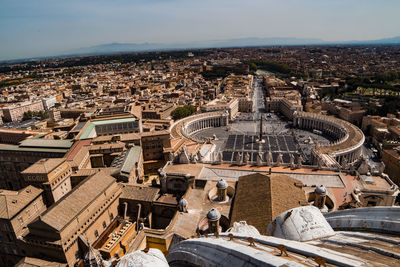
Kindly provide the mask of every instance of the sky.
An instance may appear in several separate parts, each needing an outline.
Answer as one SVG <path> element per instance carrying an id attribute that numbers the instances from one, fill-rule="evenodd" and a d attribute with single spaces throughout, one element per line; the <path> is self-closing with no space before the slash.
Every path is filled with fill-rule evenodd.
<path id="1" fill-rule="evenodd" d="M 316 38 L 328 41 L 369 40 L 400 36 L 400 0 L 196 0 L 81 0 L 0 0 L 0 60 L 55 55 L 66 53 L 75 49 L 110 43 L 142 43 L 146 42 L 169 43 L 253 37 L 281 37 Z"/>

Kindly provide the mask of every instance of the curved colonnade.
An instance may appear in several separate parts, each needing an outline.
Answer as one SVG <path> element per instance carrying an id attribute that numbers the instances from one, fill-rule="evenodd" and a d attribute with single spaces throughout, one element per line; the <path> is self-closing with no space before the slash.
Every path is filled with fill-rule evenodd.
<path id="1" fill-rule="evenodd" d="M 344 166 L 359 159 L 362 154 L 362 146 L 365 140 L 364 135 L 360 129 L 354 125 L 346 121 L 329 116 L 299 111 L 293 112 L 293 126 L 310 131 L 318 130 L 336 140 L 332 143 L 325 145 L 317 144 L 313 151 L 313 155 L 314 164 L 318 163 L 319 158 L 323 159 L 327 166 L 337 164 Z M 173 138 L 184 138 L 196 142 L 200 142 L 193 137 L 193 133 L 209 128 L 227 126 L 229 122 L 229 115 L 223 111 L 198 114 L 182 119 L 174 123 L 170 128 L 170 133 Z"/>
<path id="2" fill-rule="evenodd" d="M 364 135 L 360 129 L 354 125 L 346 121 L 332 117 L 323 115 L 298 111 L 294 113 L 293 120 L 294 126 L 306 130 L 312 130 L 316 129 L 337 140 L 329 145 L 317 145 L 314 149 L 314 153 L 320 156 L 325 155 L 333 159 L 341 165 L 345 165 L 349 163 L 353 163 L 354 161 L 358 160 L 362 153 L 362 146 L 365 140 Z"/>
<path id="3" fill-rule="evenodd" d="M 191 136 L 195 133 L 199 131 L 204 129 L 216 127 L 227 126 L 229 122 L 229 114 L 225 112 L 221 111 L 219 112 L 210 112 L 198 114 L 182 119 L 174 123 L 170 128 L 170 132 L 173 138 L 182 137 L 182 136 L 190 140 L 198 142 Z"/>

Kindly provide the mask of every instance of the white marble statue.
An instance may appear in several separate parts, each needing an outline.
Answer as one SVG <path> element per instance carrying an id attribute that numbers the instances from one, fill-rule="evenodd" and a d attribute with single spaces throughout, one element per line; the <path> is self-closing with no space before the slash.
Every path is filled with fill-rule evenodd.
<path id="1" fill-rule="evenodd" d="M 246 153 L 244 159 L 245 164 L 248 164 L 249 162 L 250 157 L 249 153 Z"/>
<path id="2" fill-rule="evenodd" d="M 299 155 L 297 162 L 297 168 L 301 168 L 302 166 L 303 159 L 301 155 Z"/>
<path id="3" fill-rule="evenodd" d="M 262 166 L 262 155 L 263 157 L 262 153 L 258 153 L 257 156 L 257 166 Z"/>
<path id="4" fill-rule="evenodd" d="M 281 166 L 283 160 L 282 159 L 282 155 L 283 154 L 279 153 L 277 159 L 276 165 L 279 166 Z"/>
<path id="5" fill-rule="evenodd" d="M 241 163 L 241 157 L 242 159 L 241 154 L 239 151 L 236 155 L 236 162 L 239 166 Z"/>
<path id="6" fill-rule="evenodd" d="M 291 169 L 294 169 L 295 167 L 295 158 L 293 154 L 290 154 L 290 165 Z"/>
<path id="7" fill-rule="evenodd" d="M 272 162 L 272 153 L 269 151 L 266 156 L 266 158 L 267 166 L 271 166 Z"/>

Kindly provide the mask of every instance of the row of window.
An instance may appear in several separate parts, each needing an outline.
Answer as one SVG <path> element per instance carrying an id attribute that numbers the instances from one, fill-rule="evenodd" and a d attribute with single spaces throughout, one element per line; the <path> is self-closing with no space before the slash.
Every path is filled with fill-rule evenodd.
<path id="1" fill-rule="evenodd" d="M 72 171 L 71 167 L 70 169 L 69 167 L 66 172 L 62 173 L 57 179 L 57 180 L 52 182 L 51 185 L 53 186 L 59 183 L 59 181 L 63 179 L 65 177 L 70 175 Z"/>
<path id="2" fill-rule="evenodd" d="M 102 225 L 104 230 L 108 227 L 107 226 L 106 221 L 103 221 Z M 97 230 L 95 230 L 94 233 L 95 238 L 97 239 L 99 236 L 99 234 Z M 111 222 L 113 218 L 113 214 L 111 212 L 110 216 L 110 220 Z"/>
<path id="3" fill-rule="evenodd" d="M 133 123 L 126 123 L 114 124 L 110 124 L 102 126 L 96 126 L 96 132 L 102 132 L 106 131 L 119 130 L 130 129 L 138 126 L 134 124 L 136 123 L 131 122 Z"/>
<path id="4" fill-rule="evenodd" d="M 82 233 L 86 231 L 86 228 L 84 231 L 83 229 L 88 225 L 90 221 L 94 219 L 97 214 L 109 203 L 114 199 L 115 195 L 114 193 L 109 199 L 108 198 L 104 204 L 97 210 L 96 211 L 84 224 L 82 224 L 80 229 L 72 235 L 68 241 L 64 243 L 64 247 L 65 246 L 71 241 L 72 238 L 73 242 L 66 248 L 65 249 L 66 252 L 72 245 L 76 241 L 74 237 L 78 235 L 82 230 Z M 98 234 L 97 229 L 95 232 L 95 237 L 97 240 Z M 110 217 L 111 220 L 112 220 L 111 218 L 114 218 L 114 216 L 111 212 Z M 96 237 L 96 233 L 97 231 L 97 235 Z"/>
<path id="5" fill-rule="evenodd" d="M 116 134 L 124 134 L 135 133 L 139 133 L 139 131 L 137 130 L 135 131 L 128 131 L 120 132 L 104 133 L 98 133 L 97 136 L 112 136 Z"/>
<path id="6" fill-rule="evenodd" d="M 158 148 L 162 148 L 162 144 L 160 143 L 154 143 L 152 144 L 146 144 L 144 145 L 144 149 L 148 149 L 153 148 L 151 149 Z"/>

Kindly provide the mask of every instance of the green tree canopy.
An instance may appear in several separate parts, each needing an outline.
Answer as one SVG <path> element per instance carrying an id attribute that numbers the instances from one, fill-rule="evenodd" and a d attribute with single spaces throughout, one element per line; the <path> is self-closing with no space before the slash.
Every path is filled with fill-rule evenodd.
<path id="1" fill-rule="evenodd" d="M 186 106 L 179 107 L 175 109 L 175 110 L 171 112 L 171 115 L 174 120 L 178 120 L 189 116 L 193 114 L 197 111 L 196 107 L 195 107 L 191 105 L 184 105 Z"/>
<path id="2" fill-rule="evenodd" d="M 33 112 L 29 110 L 30 111 L 24 112 L 22 120 L 24 121 L 27 120 L 32 119 L 34 117 L 38 117 L 42 120 L 46 119 L 48 114 L 46 111 L 43 111 Z"/>
<path id="3" fill-rule="evenodd" d="M 248 63 L 251 70 L 258 69 L 266 70 L 271 72 L 278 73 L 286 75 L 300 77 L 305 78 L 306 76 L 305 74 L 301 72 L 297 72 L 291 68 L 287 65 L 283 63 L 271 61 L 255 60 L 253 60 L 249 62 Z"/>

